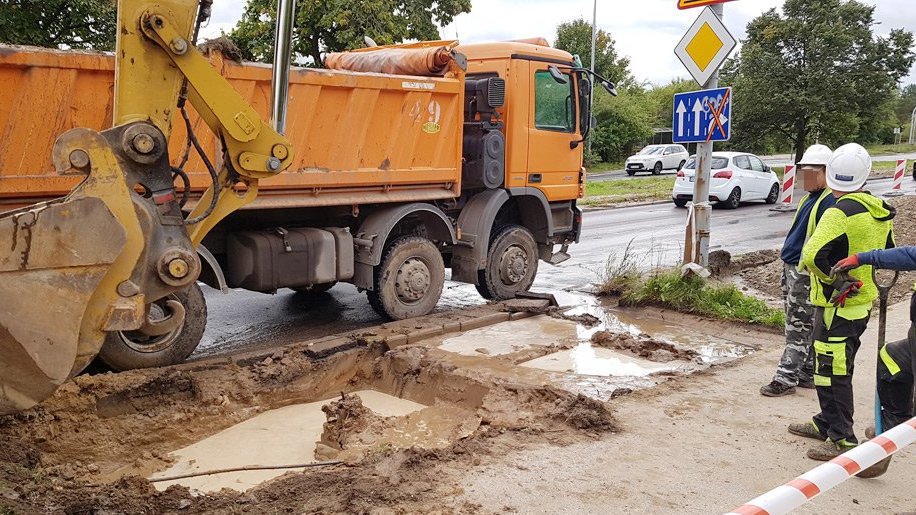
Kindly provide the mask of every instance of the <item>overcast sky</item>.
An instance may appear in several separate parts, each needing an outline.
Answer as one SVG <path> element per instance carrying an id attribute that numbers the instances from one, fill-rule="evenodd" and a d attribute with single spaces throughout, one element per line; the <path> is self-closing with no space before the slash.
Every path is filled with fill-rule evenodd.
<path id="1" fill-rule="evenodd" d="M 675 46 L 702 9 L 696 8 L 679 12 L 676 0 L 598 0 L 598 27 L 612 34 L 615 39 L 618 52 L 629 57 L 631 61 L 630 69 L 637 80 L 665 84 L 676 77 L 688 77 L 687 73 L 673 53 Z M 454 23 L 440 30 L 443 38 L 458 38 L 465 43 L 493 41 L 543 36 L 554 42 L 557 24 L 581 17 L 591 21 L 593 0 L 473 0 L 472 12 L 458 16 Z M 865 0 L 876 5 L 877 32 L 884 34 L 895 28 L 916 29 L 916 0 Z M 783 0 L 739 0 L 724 4 L 724 22 L 734 36 L 740 40 L 746 38 L 745 27 L 750 20 L 769 9 L 781 5 Z M 245 0 L 215 0 L 213 8 L 213 17 L 203 36 L 212 37 L 232 28 L 241 15 Z M 916 83 L 916 65 L 903 83 Z"/>

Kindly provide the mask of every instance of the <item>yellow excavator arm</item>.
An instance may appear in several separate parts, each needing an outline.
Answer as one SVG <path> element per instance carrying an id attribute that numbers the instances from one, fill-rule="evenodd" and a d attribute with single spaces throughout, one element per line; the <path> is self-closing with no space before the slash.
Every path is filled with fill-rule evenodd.
<path id="1" fill-rule="evenodd" d="M 294 151 L 288 140 L 259 118 L 254 110 L 209 63 L 194 45 L 199 26 L 208 17 L 212 0 L 119 0 L 113 128 L 101 132 L 75 128 L 58 137 L 52 155 L 58 173 L 86 176 L 66 197 L 0 215 L 0 414 L 30 408 L 52 394 L 58 386 L 85 367 L 98 353 L 109 331 L 148 331 L 152 335 L 181 325 L 185 314 L 180 304 L 168 302 L 171 312 L 165 320 L 150 321 L 150 304 L 194 284 L 202 268 L 195 248 L 220 220 L 256 198 L 259 179 L 270 177 L 290 166 Z M 188 216 L 181 211 L 167 145 L 176 111 L 187 121 L 184 106 L 187 99 L 218 138 L 221 169 L 213 167 L 191 131 L 188 135 L 210 171 L 213 183 Z"/>

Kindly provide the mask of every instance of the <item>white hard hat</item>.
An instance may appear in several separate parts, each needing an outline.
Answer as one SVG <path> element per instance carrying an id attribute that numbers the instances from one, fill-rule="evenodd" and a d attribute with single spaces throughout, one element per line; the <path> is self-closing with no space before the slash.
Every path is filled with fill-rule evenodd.
<path id="1" fill-rule="evenodd" d="M 870 155 L 861 145 L 854 143 L 849 143 L 838 148 L 833 154 L 827 164 L 826 182 L 832 190 L 840 192 L 852 192 L 857 191 L 863 187 L 869 176 L 872 168 L 872 161 Z"/>
<path id="2" fill-rule="evenodd" d="M 805 152 L 798 164 L 799 166 L 806 165 L 811 165 L 826 166 L 833 154 L 830 148 L 821 144 L 816 144 L 809 147 Z"/>

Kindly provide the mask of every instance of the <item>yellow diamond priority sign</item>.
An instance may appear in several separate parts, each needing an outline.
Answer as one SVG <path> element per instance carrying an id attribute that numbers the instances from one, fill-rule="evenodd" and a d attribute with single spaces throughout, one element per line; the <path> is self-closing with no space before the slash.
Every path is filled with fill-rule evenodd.
<path id="1" fill-rule="evenodd" d="M 706 7 L 679 43 L 675 49 L 675 53 L 699 85 L 703 87 L 712 75 L 722 64 L 735 47 L 737 42 L 711 8 Z"/>

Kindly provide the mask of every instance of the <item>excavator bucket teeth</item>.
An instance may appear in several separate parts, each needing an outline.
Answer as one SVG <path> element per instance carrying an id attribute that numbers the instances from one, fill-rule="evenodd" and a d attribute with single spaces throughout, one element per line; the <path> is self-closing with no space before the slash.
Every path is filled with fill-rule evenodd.
<path id="1" fill-rule="evenodd" d="M 47 397 L 70 376 L 79 348 L 84 317 L 94 295 L 126 243 L 125 231 L 100 198 L 83 197 L 49 202 L 3 215 L 0 219 L 0 242 L 6 242 L 0 250 L 0 359 L 0 413 L 8 413 L 31 407 Z M 100 347 L 104 333 L 98 330 L 97 334 L 83 334 L 82 339 L 94 338 L 96 347 Z"/>

